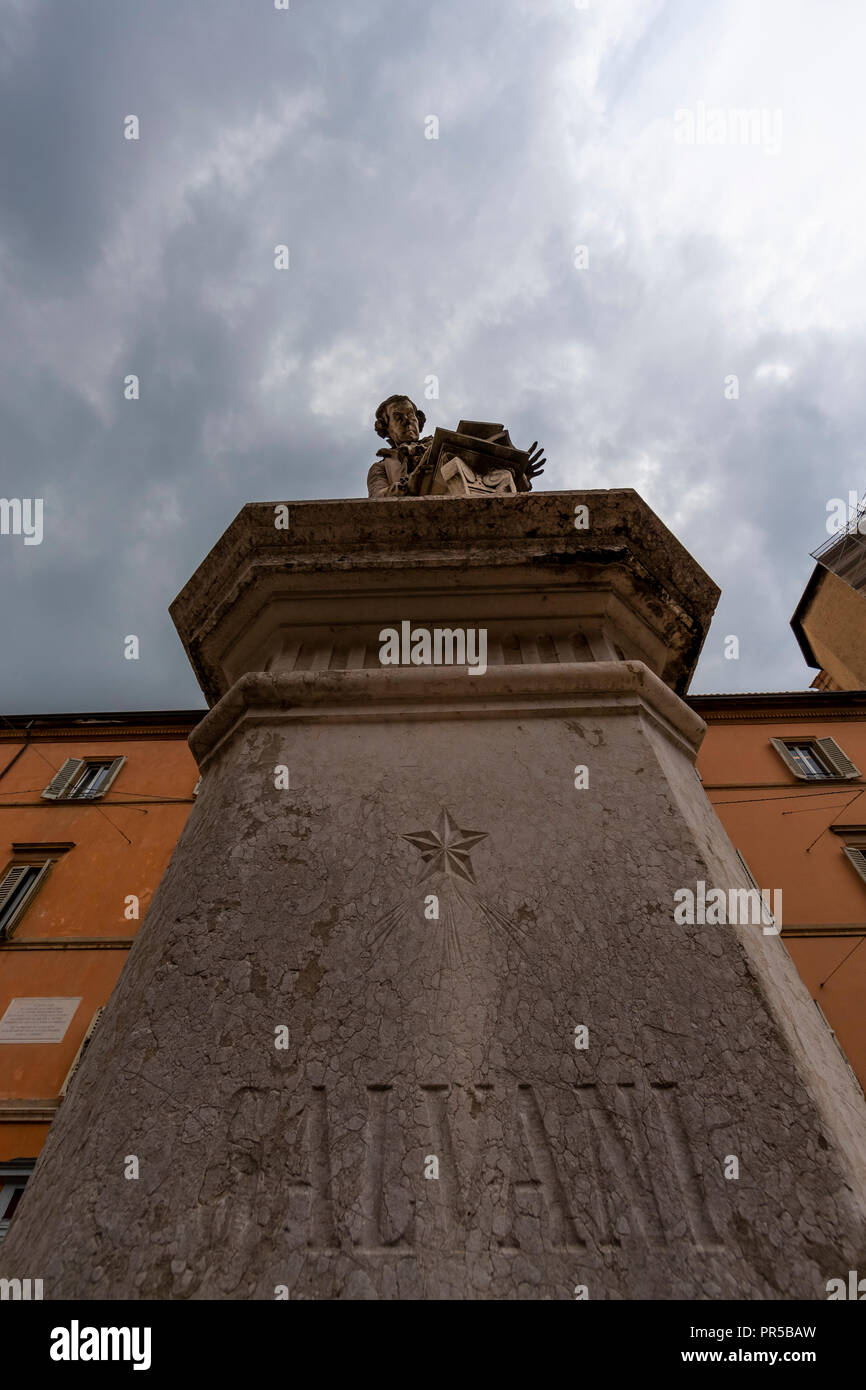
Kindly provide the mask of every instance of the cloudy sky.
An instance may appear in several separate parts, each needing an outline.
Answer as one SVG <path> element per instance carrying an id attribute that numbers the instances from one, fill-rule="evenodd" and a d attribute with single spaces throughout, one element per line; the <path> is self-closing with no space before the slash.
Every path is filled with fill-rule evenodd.
<path id="1" fill-rule="evenodd" d="M 800 689 L 811 681 L 788 624 L 826 530 L 827 500 L 864 490 L 866 279 L 863 267 L 866 8 L 860 0 L 588 0 L 292 0 L 288 12 L 264 0 L 0 0 L 0 297 L 0 496 L 45 499 L 42 545 L 0 535 L 0 709 L 6 713 L 201 706 L 202 700 L 166 608 L 245 501 L 360 496 L 377 446 L 371 420 L 379 399 L 399 389 L 422 401 L 427 377 L 438 377 L 440 398 L 424 403 L 431 423 L 452 427 L 461 416 L 505 420 L 516 442 L 544 441 L 549 461 L 542 488 L 635 487 L 724 590 L 693 687 L 694 691 Z M 140 636 L 141 660 L 124 660 L 123 637 Z M 140 400 L 124 400 L 124 377 L 140 377 Z M 290 247 L 290 269 L 274 269 L 275 245 Z M 727 635 L 739 637 L 740 660 L 724 659 Z M 140 139 L 124 139 L 126 116 L 138 116 Z M 750 108 L 760 117 L 744 128 L 735 113 Z"/>

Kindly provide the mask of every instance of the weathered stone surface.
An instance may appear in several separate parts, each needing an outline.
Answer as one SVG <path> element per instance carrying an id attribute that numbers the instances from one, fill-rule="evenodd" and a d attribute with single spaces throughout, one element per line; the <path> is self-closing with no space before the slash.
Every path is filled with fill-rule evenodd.
<path id="1" fill-rule="evenodd" d="M 380 628 L 406 618 L 418 623 L 484 625 L 493 641 L 513 639 L 552 645 L 577 633 L 590 646 L 585 659 L 609 660 L 621 655 L 643 661 L 680 693 L 688 686 L 719 594 L 719 589 L 633 490 L 624 489 L 532 494 L 471 500 L 431 497 L 400 501 L 358 501 L 252 504 L 245 506 L 170 608 L 171 613 L 209 704 L 217 701 L 246 671 L 377 667 Z M 287 504 L 287 530 L 274 524 Z M 528 664 L 547 659 L 537 649 Z"/>
<path id="2" fill-rule="evenodd" d="M 864 1104 L 779 939 L 755 926 L 676 926 L 673 893 L 700 880 L 727 888 L 749 886 L 692 767 L 703 724 L 641 661 L 578 660 L 491 666 L 483 678 L 448 669 L 245 670 L 193 737 L 204 783 L 177 850 L 0 1253 L 0 1272 L 44 1278 L 46 1297 L 273 1298 L 280 1287 L 294 1298 L 570 1298 L 581 1284 L 592 1298 L 824 1297 L 826 1281 L 864 1264 Z M 209 560 L 176 607 L 188 643 L 208 646 L 210 671 L 222 670 L 233 632 L 229 586 L 251 615 L 275 579 L 259 508 L 240 516 L 249 544 L 242 581 Z M 538 586 L 526 531 L 560 503 L 519 497 L 524 537 L 502 539 L 501 567 L 523 573 L 522 616 L 538 624 L 557 592 Z M 486 502 L 383 502 L 394 527 L 438 525 L 440 506 L 471 531 Z M 675 590 L 643 504 L 636 548 L 660 593 Z M 306 568 L 343 622 L 343 556 Z M 684 647 L 676 620 L 656 619 L 662 671 Z M 435 565 L 431 532 L 413 564 L 419 594 Z M 683 615 L 702 635 L 708 615 L 683 583 Z M 413 590 L 406 566 L 392 571 L 401 595 Z M 126 1155 L 140 1161 L 138 1181 L 123 1178 Z M 638 559 L 622 556 L 615 572 L 635 576 Z M 490 535 L 485 573 L 495 574 L 497 541 Z M 623 611 L 641 611 L 622 578 Z M 276 789 L 274 770 L 289 768 L 289 790 Z M 575 767 L 588 768 L 589 787 L 575 789 Z M 724 1178 L 729 1155 L 739 1159 L 739 1179 Z M 207 628 L 207 592 L 222 617 Z M 387 556 L 379 530 L 368 547 Z M 672 552 L 671 569 L 693 563 Z"/>

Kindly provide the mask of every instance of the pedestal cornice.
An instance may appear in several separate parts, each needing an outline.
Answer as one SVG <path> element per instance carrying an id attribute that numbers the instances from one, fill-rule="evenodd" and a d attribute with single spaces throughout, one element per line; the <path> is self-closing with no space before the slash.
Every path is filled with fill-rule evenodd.
<path id="1" fill-rule="evenodd" d="M 288 674 L 250 673 L 240 678 L 194 730 L 189 743 L 202 768 L 221 744 L 249 717 L 261 722 L 277 719 L 283 724 L 309 721 L 367 723 L 402 720 L 482 719 L 577 716 L 580 712 L 638 714 L 651 718 L 667 737 L 682 744 L 692 758 L 705 733 L 706 723 L 640 662 L 590 662 L 573 666 L 499 666 L 474 679 L 461 670 L 442 668 L 385 668 L 380 670 L 297 672 Z"/>
<path id="2" fill-rule="evenodd" d="M 720 591 L 634 490 L 599 490 L 474 499 L 436 498 L 380 501 L 356 500 L 250 504 L 241 511 L 170 608 L 172 616 L 208 702 L 215 703 L 248 671 L 334 671 L 375 665 L 379 629 L 406 619 L 416 623 L 485 627 L 503 663 L 535 664 L 537 643 L 558 662 L 629 659 L 642 661 L 676 692 L 684 692 L 693 671 Z M 288 510 L 288 528 L 276 525 L 280 508 Z"/>

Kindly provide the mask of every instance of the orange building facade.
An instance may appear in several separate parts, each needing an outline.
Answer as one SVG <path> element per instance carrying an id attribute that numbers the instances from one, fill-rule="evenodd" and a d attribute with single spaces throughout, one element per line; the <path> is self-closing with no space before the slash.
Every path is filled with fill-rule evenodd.
<path id="1" fill-rule="evenodd" d="M 733 844 L 761 889 L 782 892 L 781 935 L 807 986 L 831 1026 L 861 1085 L 866 1088 L 866 948 L 862 947 L 866 933 L 866 691 L 807 691 L 784 694 L 693 696 L 687 702 L 709 723 L 697 763 L 703 784 Z"/>
<path id="2" fill-rule="evenodd" d="M 0 726 L 0 1234 L 2 1238 L 88 1034 L 108 999 L 193 804 L 198 772 L 186 741 L 199 712 L 8 717 Z"/>

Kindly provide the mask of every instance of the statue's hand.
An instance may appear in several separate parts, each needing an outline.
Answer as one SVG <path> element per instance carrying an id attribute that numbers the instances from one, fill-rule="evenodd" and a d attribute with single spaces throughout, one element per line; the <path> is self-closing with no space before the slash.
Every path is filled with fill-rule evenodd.
<path id="1" fill-rule="evenodd" d="M 414 495 L 418 495 L 418 490 L 425 476 L 431 469 L 429 444 L 423 441 L 417 441 L 411 445 L 407 446 L 409 451 L 406 459 L 407 467 L 407 490 Z"/>
<path id="2" fill-rule="evenodd" d="M 546 461 L 543 448 L 539 447 L 536 440 L 528 449 L 529 459 L 525 472 L 525 475 L 528 480 L 538 475 L 543 471 Z"/>
<path id="3" fill-rule="evenodd" d="M 428 465 L 424 459 L 407 475 L 407 491 L 417 496 L 420 487 L 428 470 Z"/>

